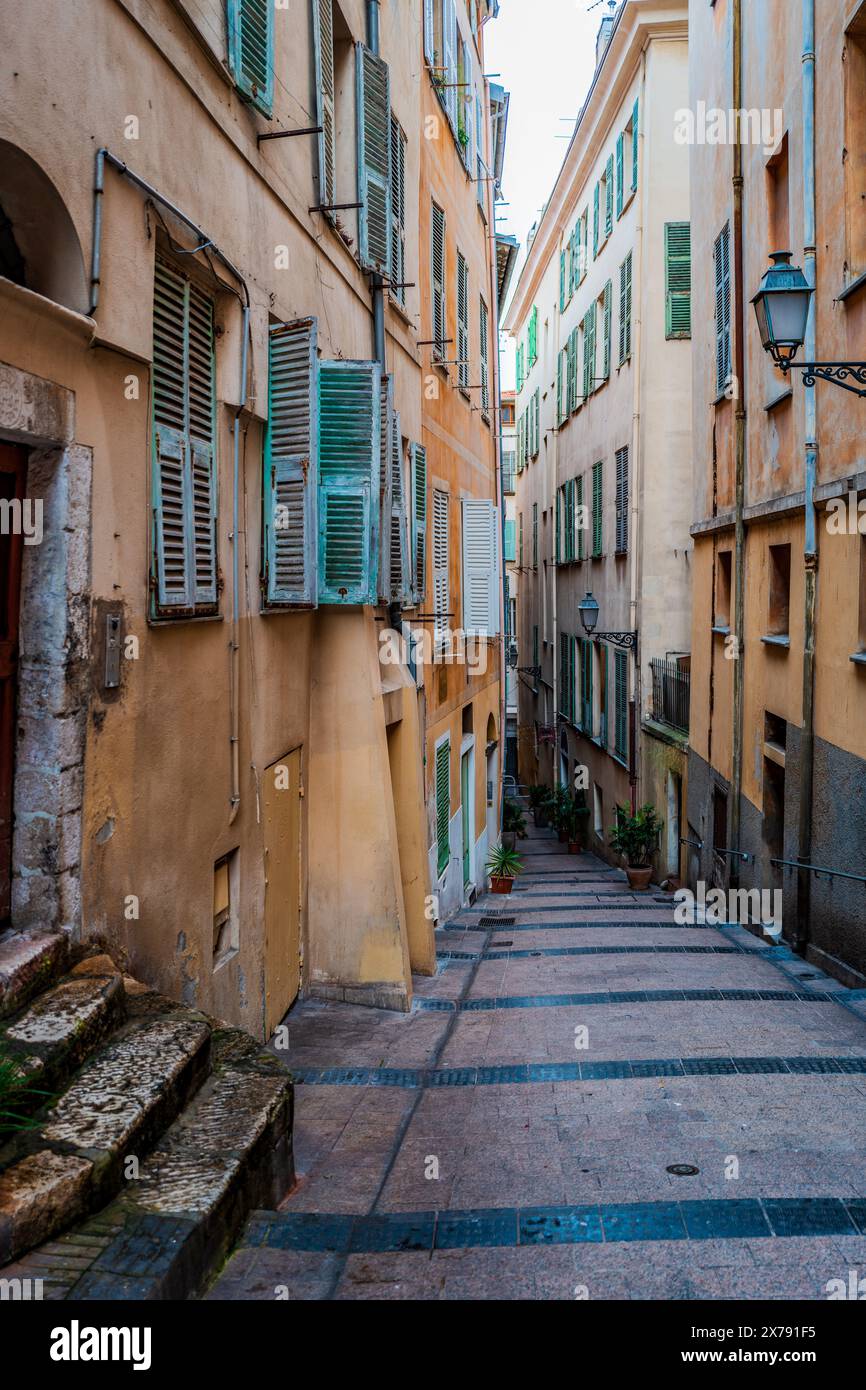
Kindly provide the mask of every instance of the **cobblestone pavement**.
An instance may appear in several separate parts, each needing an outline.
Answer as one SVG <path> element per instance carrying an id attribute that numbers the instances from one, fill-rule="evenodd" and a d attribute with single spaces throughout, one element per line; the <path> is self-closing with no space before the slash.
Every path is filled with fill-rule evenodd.
<path id="1" fill-rule="evenodd" d="M 207 1297 L 215 1299 L 551 1299 L 828 1298 L 827 1282 L 866 1276 L 866 991 L 849 991 L 787 951 L 764 942 L 740 927 L 675 926 L 669 896 L 629 893 L 624 875 L 590 855 L 568 856 L 550 832 L 535 832 L 523 848 L 524 874 L 510 898 L 485 896 L 438 932 L 436 977 L 415 980 L 415 1005 L 409 1015 L 306 1001 L 289 1014 L 289 1059 L 297 1079 L 295 1137 L 299 1184 L 280 1211 L 256 1213 Z"/>

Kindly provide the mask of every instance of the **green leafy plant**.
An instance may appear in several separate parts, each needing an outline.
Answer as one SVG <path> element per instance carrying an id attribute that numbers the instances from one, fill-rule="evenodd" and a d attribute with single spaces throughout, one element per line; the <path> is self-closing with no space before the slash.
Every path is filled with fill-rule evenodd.
<path id="1" fill-rule="evenodd" d="M 0 1135 L 13 1133 L 35 1126 L 37 1122 L 29 1113 L 38 1107 L 50 1093 L 31 1086 L 16 1060 L 0 1044 Z"/>
<path id="2" fill-rule="evenodd" d="M 653 806 L 647 802 L 633 816 L 625 806 L 617 805 L 616 823 L 610 829 L 610 848 L 623 856 L 627 865 L 633 868 L 649 868 L 657 846 L 662 823 Z"/>
<path id="3" fill-rule="evenodd" d="M 503 809 L 503 831 L 509 833 L 516 833 L 519 838 L 526 838 L 526 825 L 522 807 L 519 802 L 511 798 L 505 798 Z"/>
<path id="4" fill-rule="evenodd" d="M 570 797 L 562 812 L 563 826 L 567 833 L 570 842 L 576 841 L 585 828 L 585 823 L 589 814 L 589 810 L 584 801 L 575 797 Z"/>
<path id="5" fill-rule="evenodd" d="M 550 797 L 550 789 L 542 784 L 533 784 L 528 787 L 527 793 L 531 810 L 535 811 L 541 803 Z"/>
<path id="6" fill-rule="evenodd" d="M 571 793 L 565 786 L 558 784 L 552 794 L 551 821 L 556 831 L 566 831 L 569 826 L 570 809 L 572 801 Z"/>
<path id="7" fill-rule="evenodd" d="M 516 851 L 500 845 L 493 848 L 487 862 L 487 870 L 491 877 L 508 878 L 516 878 L 522 869 L 522 862 Z"/>

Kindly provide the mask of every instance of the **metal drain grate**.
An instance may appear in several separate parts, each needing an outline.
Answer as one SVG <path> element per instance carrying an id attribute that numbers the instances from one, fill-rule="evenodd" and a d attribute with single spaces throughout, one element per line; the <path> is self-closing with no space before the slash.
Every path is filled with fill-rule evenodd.
<path id="1" fill-rule="evenodd" d="M 666 1170 L 669 1174 L 677 1176 L 694 1176 L 699 1174 L 699 1168 L 690 1164 L 678 1163 L 667 1166 Z"/>
<path id="2" fill-rule="evenodd" d="M 478 925 L 482 927 L 489 927 L 512 926 L 516 924 L 516 918 L 512 916 L 482 916 Z"/>

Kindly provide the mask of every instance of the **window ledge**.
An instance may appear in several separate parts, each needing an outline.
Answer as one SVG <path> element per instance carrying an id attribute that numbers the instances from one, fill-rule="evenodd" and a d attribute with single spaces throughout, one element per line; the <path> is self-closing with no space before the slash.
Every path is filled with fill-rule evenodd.
<path id="1" fill-rule="evenodd" d="M 765 634 L 761 636 L 761 642 L 769 646 L 785 649 L 790 648 L 790 637 L 786 635 Z"/>
<path id="2" fill-rule="evenodd" d="M 711 627 L 711 632 L 717 635 L 726 636 L 730 635 L 730 626 L 728 625 L 718 624 Z"/>
<path id="3" fill-rule="evenodd" d="M 791 399 L 793 395 L 792 387 L 790 386 L 783 390 L 775 397 L 767 402 L 763 407 L 764 411 L 768 413 L 787 400 Z"/>
<path id="4" fill-rule="evenodd" d="M 866 667 L 866 650 L 862 651 L 859 651 L 850 655 L 849 659 L 852 663 Z"/>
<path id="5" fill-rule="evenodd" d="M 844 302 L 866 286 L 866 272 L 863 272 L 841 290 L 837 297 L 840 302 Z"/>

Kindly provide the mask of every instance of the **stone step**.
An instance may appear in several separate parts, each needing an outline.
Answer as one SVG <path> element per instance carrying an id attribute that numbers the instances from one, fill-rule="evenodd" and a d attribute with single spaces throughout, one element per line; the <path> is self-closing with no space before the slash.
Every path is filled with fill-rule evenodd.
<path id="1" fill-rule="evenodd" d="M 20 932 L 7 934 L 0 942 L 0 1019 L 7 1017 L 21 1009 L 33 995 L 51 985 L 65 971 L 68 955 L 68 938 L 65 933 Z"/>
<path id="2" fill-rule="evenodd" d="M 71 1225 L 85 1213 L 102 1206 L 122 1187 L 130 1158 L 141 1164 L 145 1155 L 203 1082 L 208 1071 L 211 1027 L 207 1019 L 153 994 L 130 1002 L 131 1020 L 90 1058 L 57 1101 L 48 1107 L 36 1128 L 24 1131 L 0 1156 L 0 1260 L 8 1260 Z"/>

